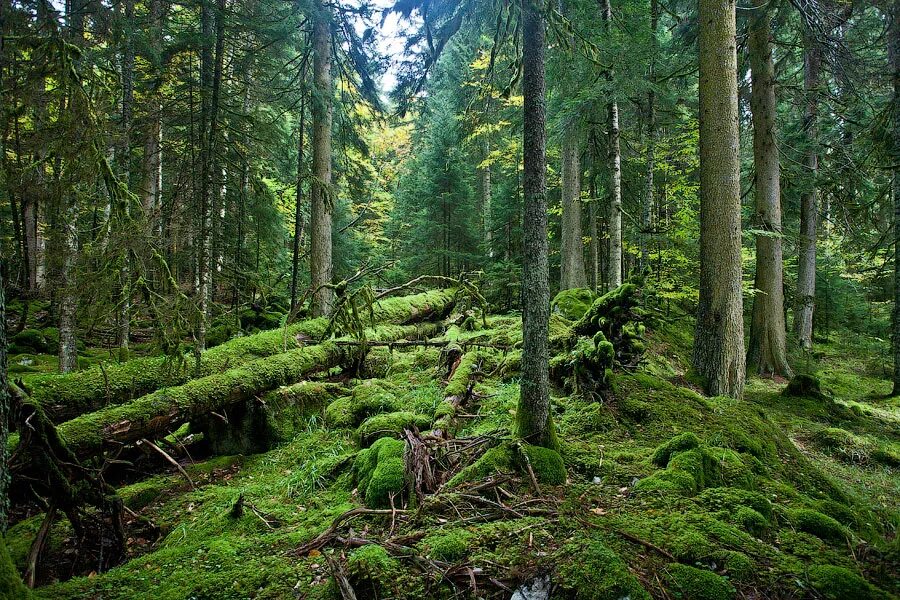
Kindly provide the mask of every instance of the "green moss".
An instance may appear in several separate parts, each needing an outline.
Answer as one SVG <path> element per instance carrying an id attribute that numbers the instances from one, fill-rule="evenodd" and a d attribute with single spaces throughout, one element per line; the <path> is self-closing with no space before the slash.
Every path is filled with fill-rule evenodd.
<path id="1" fill-rule="evenodd" d="M 379 438 L 386 436 L 398 438 L 402 437 L 404 429 L 427 429 L 431 423 L 430 417 L 406 411 L 376 414 L 366 419 L 357 430 L 357 436 L 362 447 L 366 447 Z"/>
<path id="2" fill-rule="evenodd" d="M 623 559 L 600 540 L 590 539 L 580 543 L 569 543 L 562 547 L 556 559 L 557 567 L 557 575 L 554 581 L 564 590 L 572 592 L 577 600 L 620 600 L 625 597 L 634 600 L 649 600 L 650 596 L 630 571 Z"/>
<path id="3" fill-rule="evenodd" d="M 666 570 L 667 579 L 670 583 L 670 591 L 675 598 L 686 600 L 729 600 L 735 597 L 735 590 L 728 580 L 710 571 L 680 564 L 669 564 Z"/>
<path id="4" fill-rule="evenodd" d="M 789 516 L 794 527 L 799 530 L 816 536 L 826 541 L 841 542 L 847 538 L 848 532 L 846 528 L 833 518 L 814 510 L 808 509 L 797 509 L 790 511 Z"/>
<path id="5" fill-rule="evenodd" d="M 354 470 L 361 495 L 368 505 L 374 507 L 389 507 L 391 496 L 399 496 L 405 490 L 407 483 L 404 460 L 405 445 L 403 441 L 388 437 L 383 437 L 372 444 L 370 448 L 360 451 L 354 463 Z"/>
<path id="6" fill-rule="evenodd" d="M 556 451 L 552 449 L 526 444 L 522 444 L 522 448 L 528 460 L 535 475 L 539 482 L 551 485 L 560 485 L 566 482 L 566 469 L 561 455 Z"/>
<path id="7" fill-rule="evenodd" d="M 325 420 L 331 427 L 357 427 L 367 418 L 376 414 L 396 411 L 401 409 L 396 397 L 396 389 L 390 382 L 381 379 L 365 380 L 355 386 L 351 396 L 342 397 L 329 404 L 325 412 Z"/>
<path id="8" fill-rule="evenodd" d="M 727 486 L 753 488 L 755 483 L 754 475 L 744 463 L 739 454 L 730 449 L 705 446 L 673 453 L 664 471 L 656 473 L 638 482 L 635 487 L 636 491 L 649 492 L 673 492 L 692 495 L 708 487 Z"/>
<path id="9" fill-rule="evenodd" d="M 803 397 L 826 398 L 821 389 L 821 382 L 816 376 L 804 373 L 797 373 L 789 382 L 783 391 L 783 396 L 794 397 Z"/>
<path id="10" fill-rule="evenodd" d="M 595 297 L 591 290 L 584 288 L 576 288 L 560 291 L 553 299 L 551 303 L 551 311 L 559 314 L 571 321 L 575 321 L 583 317 L 594 301 Z"/>
<path id="11" fill-rule="evenodd" d="M 676 558 L 681 561 L 692 563 L 699 561 L 709 556 L 715 548 L 706 535 L 696 530 L 690 530 L 674 539 L 669 545 L 669 549 Z"/>
<path id="12" fill-rule="evenodd" d="M 750 580 L 754 574 L 757 567 L 751 559 L 745 554 L 738 551 L 725 550 L 719 552 L 714 555 L 714 559 L 720 562 L 725 572 L 732 580 L 743 581 Z"/>
<path id="13" fill-rule="evenodd" d="M 686 432 L 675 436 L 657 448 L 654 452 L 651 459 L 654 464 L 660 467 L 665 467 L 668 465 L 670 458 L 674 453 L 696 448 L 700 446 L 700 440 L 693 432 Z"/>
<path id="14" fill-rule="evenodd" d="M 832 565 L 814 565 L 809 570 L 809 583 L 827 600 L 872 600 L 889 597 L 885 593 L 873 586 L 858 574 L 846 568 Z"/>
<path id="15" fill-rule="evenodd" d="M 390 556 L 382 546 L 375 544 L 369 544 L 358 549 L 352 552 L 348 558 L 348 572 L 354 576 L 364 576 L 370 578 L 380 578 L 388 574 L 400 566 L 400 562 Z"/>
<path id="16" fill-rule="evenodd" d="M 473 542 L 474 534 L 466 529 L 453 529 L 434 532 L 428 535 L 422 540 L 421 545 L 428 557 L 449 562 L 455 562 L 467 556 L 470 546 Z"/>
<path id="17" fill-rule="evenodd" d="M 447 486 L 452 487 L 463 482 L 476 480 L 501 473 L 514 471 L 516 462 L 513 450 L 509 444 L 501 444 L 501 445 L 488 449 L 478 460 L 464 468 L 447 482 Z"/>
<path id="18" fill-rule="evenodd" d="M 767 519 L 761 514 L 752 508 L 744 506 L 740 506 L 734 513 L 734 521 L 742 527 L 746 531 L 757 536 L 762 535 L 768 529 L 770 525 Z"/>
<path id="19" fill-rule="evenodd" d="M 0 600 L 25 600 L 31 597 L 30 592 L 24 584 L 7 550 L 5 540 L 0 536 Z"/>
<path id="20" fill-rule="evenodd" d="M 772 504 L 766 497 L 759 493 L 738 488 L 726 487 L 713 487 L 705 490 L 698 496 L 698 500 L 714 511 L 731 511 L 738 507 L 750 507 L 768 521 L 772 515 Z"/>

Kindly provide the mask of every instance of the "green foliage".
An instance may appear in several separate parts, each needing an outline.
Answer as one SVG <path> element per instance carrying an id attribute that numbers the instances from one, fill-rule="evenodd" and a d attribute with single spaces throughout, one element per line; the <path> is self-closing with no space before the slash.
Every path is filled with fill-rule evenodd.
<path id="1" fill-rule="evenodd" d="M 470 546 L 473 541 L 474 534 L 468 530 L 455 528 L 455 529 L 440 530 L 428 535 L 420 542 L 427 556 L 440 560 L 450 562 L 458 561 L 466 557 Z"/>
<path id="2" fill-rule="evenodd" d="M 815 565 L 809 569 L 809 582 L 826 600 L 873 600 L 889 597 L 873 586 L 861 576 L 847 568 L 831 565 Z"/>
<path id="3" fill-rule="evenodd" d="M 407 411 L 400 411 L 374 415 L 366 419 L 357 429 L 357 436 L 362 447 L 366 447 L 376 440 L 385 436 L 401 438 L 405 429 L 426 429 L 431 423 L 431 417 Z"/>

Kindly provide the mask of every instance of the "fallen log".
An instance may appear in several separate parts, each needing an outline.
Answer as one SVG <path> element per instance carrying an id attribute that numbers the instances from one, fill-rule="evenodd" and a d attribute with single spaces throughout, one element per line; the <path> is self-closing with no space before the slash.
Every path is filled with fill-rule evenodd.
<path id="1" fill-rule="evenodd" d="M 122 405 L 108 407 L 60 424 L 57 430 L 68 449 L 77 457 L 82 458 L 98 455 L 106 447 L 132 443 L 144 438 L 152 439 L 170 432 L 182 424 L 213 411 L 219 412 L 226 407 L 245 402 L 280 386 L 296 382 L 313 372 L 325 370 L 343 365 L 355 357 L 351 350 L 331 340 L 319 344 L 295 349 L 271 356 L 254 360 L 223 372 L 192 380 L 180 386 L 162 389 Z M 443 326 L 439 323 L 424 323 L 419 325 L 384 325 L 366 331 L 366 335 L 382 339 L 426 338 L 437 334 Z"/>
<path id="2" fill-rule="evenodd" d="M 194 378 L 220 373 L 253 360 L 285 352 L 321 339 L 329 327 L 328 318 L 316 318 L 302 321 L 286 327 L 237 338 L 203 352 L 198 365 L 192 356 L 178 358 L 158 356 L 139 358 L 117 364 L 109 364 L 70 374 L 38 377 L 31 380 L 29 392 L 31 400 L 41 405 L 46 415 L 56 424 L 107 406 L 122 404 L 166 386 L 181 385 Z M 445 317 L 455 305 L 456 290 L 433 290 L 415 295 L 380 300 L 372 306 L 371 325 L 386 324 L 406 325 Z"/>

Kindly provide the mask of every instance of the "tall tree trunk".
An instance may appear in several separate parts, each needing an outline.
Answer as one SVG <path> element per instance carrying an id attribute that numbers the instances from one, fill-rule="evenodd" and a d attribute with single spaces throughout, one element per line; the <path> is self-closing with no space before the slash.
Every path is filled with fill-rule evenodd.
<path id="1" fill-rule="evenodd" d="M 118 166 L 123 181 L 130 187 L 131 133 L 133 119 L 134 75 L 135 54 L 133 37 L 134 31 L 134 0 L 124 0 L 124 47 L 122 55 L 122 74 L 121 137 L 118 149 Z M 121 350 L 128 351 L 130 332 L 131 302 L 131 258 L 127 248 L 120 259 L 122 262 L 119 275 L 118 307 L 117 316 L 117 345 Z M 127 194 L 123 196 L 119 210 L 118 220 L 120 224 L 126 223 L 130 214 L 130 202 Z M 124 243 L 123 237 L 118 243 Z M 120 234 L 124 232 L 120 226 Z"/>
<path id="2" fill-rule="evenodd" d="M 563 142 L 562 153 L 562 211 L 561 234 L 561 272 L 560 289 L 582 288 L 587 286 L 584 262 L 581 205 L 581 170 L 579 152 L 578 136 L 574 126 L 570 124 L 570 131 L 566 132 Z"/>
<path id="3" fill-rule="evenodd" d="M 205 348 L 207 323 L 209 304 L 212 209 L 211 197 L 212 159 L 210 155 L 214 145 L 211 128 L 212 94 L 214 67 L 214 18 L 211 4 L 212 0 L 201 0 L 200 7 L 200 93 L 201 101 L 199 125 L 200 155 L 200 183 L 198 191 L 198 212 L 199 236 L 194 236 L 195 255 L 196 257 L 195 284 L 199 313 L 196 332 L 195 351 L 202 352 Z"/>
<path id="4" fill-rule="evenodd" d="M 771 47 L 770 17 L 765 9 L 759 9 L 750 18 L 749 49 L 751 69 L 751 109 L 753 121 L 753 147 L 755 171 L 755 194 L 757 227 L 765 233 L 756 236 L 756 265 L 755 286 L 747 361 L 748 367 L 764 375 L 775 374 L 790 377 L 792 373 L 787 360 L 786 331 L 784 316 L 783 265 L 779 152 L 776 139 L 776 110 L 775 73 Z"/>
<path id="5" fill-rule="evenodd" d="M 620 127 L 618 103 L 614 100 L 607 104 L 608 130 L 608 140 L 607 155 L 611 178 L 610 182 L 609 213 L 609 254 L 607 263 L 609 288 L 614 289 L 622 283 L 622 211 L 621 178 Z M 610 0 L 600 0 L 605 32 L 608 38 L 610 34 L 612 16 Z M 606 73 L 607 80 L 613 82 L 613 71 L 609 69 Z"/>
<path id="6" fill-rule="evenodd" d="M 486 164 L 479 169 L 480 179 L 480 185 L 482 197 L 482 215 L 484 239 L 489 258 L 493 258 L 494 254 L 493 244 L 492 215 L 492 174 L 490 164 Z M 486 134 L 484 142 L 483 155 L 484 161 L 488 161 L 490 157 L 490 141 Z"/>
<path id="7" fill-rule="evenodd" d="M 804 32 L 804 85 L 806 96 L 804 114 L 804 129 L 806 134 L 808 147 L 805 164 L 810 180 L 809 187 L 801 194 L 798 270 L 796 300 L 794 315 L 794 328 L 802 348 L 809 350 L 812 346 L 813 316 L 815 304 L 818 202 L 817 197 L 818 153 L 818 92 L 821 61 L 821 52 L 811 32 Z"/>
<path id="8" fill-rule="evenodd" d="M 306 95 L 304 91 L 301 100 L 301 108 L 298 132 L 297 163 L 296 193 L 292 265 L 291 292 L 290 310 L 292 315 L 296 309 L 298 287 L 300 255 L 303 244 L 304 227 L 302 205 L 302 188 L 304 169 L 304 141 L 306 106 Z M 303 86 L 305 87 L 306 79 L 305 60 L 301 76 Z"/>
<path id="9" fill-rule="evenodd" d="M 890 0 L 889 7 L 888 56 L 893 82 L 892 114 L 893 118 L 892 129 L 892 147 L 889 154 L 893 168 L 892 181 L 894 212 L 894 305 L 893 338 L 894 369 L 893 378 L 893 395 L 900 395 L 900 166 L 900 117 L 900 0 Z"/>
<path id="10" fill-rule="evenodd" d="M 657 136 L 656 113 L 654 84 L 656 55 L 658 46 L 657 34 L 659 11 L 658 0 L 651 0 L 651 30 L 651 47 L 650 62 L 648 70 L 648 80 L 650 87 L 647 93 L 647 136 L 648 134 L 646 161 L 646 187 L 644 201 L 642 205 L 640 246 L 641 253 L 640 264 L 641 273 L 649 267 L 649 250 L 648 239 L 652 234 L 653 227 L 652 220 L 653 209 L 655 200 L 654 176 L 655 166 L 655 155 Z"/>
<path id="11" fill-rule="evenodd" d="M 549 319 L 549 283 L 546 186 L 545 27 L 541 3 L 536 0 L 522 0 L 523 38 L 523 73 L 524 121 L 523 125 L 524 195 L 522 300 L 523 306 L 523 346 L 521 388 L 517 414 L 517 434 L 532 444 L 551 447 L 557 444 L 550 419 L 548 351 Z"/>
<path id="12" fill-rule="evenodd" d="M 163 135 L 162 118 L 162 105 L 159 91 L 162 84 L 162 34 L 164 23 L 164 13 L 163 0 L 149 0 L 149 21 L 148 34 L 150 45 L 148 58 L 155 77 L 150 94 L 150 107 L 149 120 L 144 143 L 143 166 L 142 171 L 144 180 L 143 187 L 142 207 L 152 235 L 158 234 L 157 221 L 159 217 L 158 213 L 161 204 L 162 186 L 162 139 Z"/>
<path id="13" fill-rule="evenodd" d="M 596 172 L 596 157 L 593 151 L 591 151 L 591 165 L 589 179 L 589 189 L 590 201 L 588 205 L 589 214 L 590 242 L 589 248 L 590 256 L 590 283 L 593 290 L 598 291 L 601 285 L 600 276 L 600 243 L 598 227 L 599 214 L 599 201 L 597 197 Z"/>
<path id="14" fill-rule="evenodd" d="M 313 34 L 313 66 L 314 92 L 312 106 L 313 128 L 313 146 L 312 150 L 313 172 L 310 199 L 310 261 L 311 287 L 315 291 L 312 298 L 312 316 L 330 315 L 334 298 L 333 290 L 325 285 L 332 283 L 333 272 L 332 245 L 332 223 L 333 201 L 331 194 L 332 165 L 331 161 L 333 85 L 331 70 L 331 18 L 330 11 L 321 0 L 315 0 Z"/>
<path id="15" fill-rule="evenodd" d="M 8 493 L 10 477 L 8 467 L 9 452 L 7 445 L 9 431 L 10 407 L 7 383 L 7 350 L 6 327 L 0 325 L 0 466 L 4 467 L 0 471 L 0 544 L 7 530 L 8 522 L 9 498 Z M 2 270 L 0 270 L 0 324 L 6 325 L 5 305 L 5 299 L 3 285 Z"/>
<path id="16" fill-rule="evenodd" d="M 741 216 L 735 8 L 735 0 L 699 0 L 699 67 L 700 167 L 700 282 L 693 364 L 698 373 L 705 378 L 706 391 L 711 395 L 742 396 L 745 377 L 745 354 L 743 338 L 741 274 Z"/>

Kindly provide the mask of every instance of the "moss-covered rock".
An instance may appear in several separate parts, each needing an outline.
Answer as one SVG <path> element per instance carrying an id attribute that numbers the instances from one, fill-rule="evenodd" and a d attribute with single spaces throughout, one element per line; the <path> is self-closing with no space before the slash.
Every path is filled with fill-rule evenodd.
<path id="1" fill-rule="evenodd" d="M 467 556 L 470 546 L 473 541 L 474 534 L 466 529 L 455 528 L 447 530 L 440 530 L 425 537 L 420 544 L 426 555 L 432 558 L 448 562 L 455 562 Z"/>
<path id="2" fill-rule="evenodd" d="M 728 580 L 710 571 L 681 564 L 669 564 L 666 570 L 666 577 L 670 584 L 670 591 L 674 597 L 684 600 L 732 600 L 735 596 L 735 590 Z"/>
<path id="3" fill-rule="evenodd" d="M 728 487 L 712 487 L 704 490 L 697 498 L 712 511 L 733 511 L 737 507 L 749 507 L 769 521 L 772 516 L 772 503 L 766 497 L 759 493 L 738 488 Z"/>
<path id="4" fill-rule="evenodd" d="M 367 418 L 376 414 L 396 411 L 400 409 L 394 386 L 386 380 L 374 379 L 361 382 L 353 388 L 352 395 L 339 398 L 327 406 L 325 413 L 326 422 L 330 427 L 341 428 L 357 427 Z"/>
<path id="5" fill-rule="evenodd" d="M 425 430 L 431 423 L 431 417 L 407 411 L 399 411 L 374 415 L 366 419 L 357 429 L 357 436 L 362 447 L 366 447 L 379 438 L 387 436 L 399 439 L 403 434 L 403 430 L 416 428 Z"/>
<path id="6" fill-rule="evenodd" d="M 815 565 L 809 568 L 809 583 L 827 600 L 874 600 L 889 597 L 884 592 L 878 589 L 856 573 L 846 568 L 832 565 Z"/>
<path id="7" fill-rule="evenodd" d="M 805 373 L 797 373 L 789 382 L 782 393 L 786 397 L 810 397 L 820 399 L 830 399 L 821 391 L 821 382 L 818 377 Z"/>
<path id="8" fill-rule="evenodd" d="M 673 453 L 669 459 L 666 469 L 641 480 L 635 485 L 636 491 L 647 492 L 673 492 L 688 495 L 693 495 L 707 487 L 729 486 L 751 489 L 755 486 L 755 476 L 736 451 L 725 448 L 700 446 L 696 448 Z"/>
<path id="9" fill-rule="evenodd" d="M 360 451 L 354 463 L 354 470 L 360 494 L 370 507 L 389 507 L 391 497 L 400 495 L 404 492 L 407 485 L 407 480 L 404 459 L 405 445 L 403 441 L 388 437 L 383 437 L 372 444 L 370 448 Z"/>
<path id="10" fill-rule="evenodd" d="M 509 444 L 502 444 L 488 450 L 472 464 L 464 468 L 448 481 L 447 487 L 452 487 L 461 483 L 481 479 L 493 475 L 515 471 L 516 459 L 514 451 Z"/>
<path id="11" fill-rule="evenodd" d="M 565 318 L 571 321 L 576 321 L 582 318 L 594 302 L 595 296 L 590 289 L 582 288 L 575 288 L 561 291 L 554 297 L 551 303 L 551 311 L 561 315 Z"/>
<path id="12" fill-rule="evenodd" d="M 649 600 L 650 596 L 630 571 L 623 559 L 600 540 L 591 539 L 581 543 L 569 543 L 562 548 L 557 559 L 557 575 L 555 582 L 561 588 L 572 593 L 577 600 L 619 600 L 626 597 L 632 600 Z"/>
<path id="13" fill-rule="evenodd" d="M 666 467 L 671 457 L 674 453 L 692 449 L 699 447 L 701 443 L 699 438 L 693 432 L 686 432 L 675 436 L 663 444 L 656 448 L 651 458 L 652 462 L 659 467 Z"/>
<path id="14" fill-rule="evenodd" d="M 841 542 L 845 540 L 848 535 L 848 530 L 835 519 L 815 510 L 807 509 L 796 509 L 789 512 L 791 522 L 796 529 L 816 536 L 823 540 L 835 542 Z"/>

